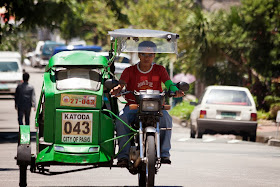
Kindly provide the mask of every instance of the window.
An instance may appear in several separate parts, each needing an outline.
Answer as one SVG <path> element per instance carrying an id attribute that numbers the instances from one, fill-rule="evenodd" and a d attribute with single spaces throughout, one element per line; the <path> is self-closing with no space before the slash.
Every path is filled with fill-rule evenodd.
<path id="1" fill-rule="evenodd" d="M 17 72 L 19 69 L 17 62 L 0 62 L 0 72 Z"/>
<path id="2" fill-rule="evenodd" d="M 100 89 L 101 81 L 101 74 L 100 70 L 96 69 L 86 69 L 75 68 L 71 69 L 63 69 L 56 72 L 56 85 L 58 90 L 80 89 L 82 89 L 96 91 Z"/>
<path id="3" fill-rule="evenodd" d="M 245 91 L 231 90 L 230 90 L 215 89 L 211 90 L 207 97 L 206 103 L 209 104 L 213 104 L 230 105 L 236 105 L 251 106 L 251 103 Z"/>

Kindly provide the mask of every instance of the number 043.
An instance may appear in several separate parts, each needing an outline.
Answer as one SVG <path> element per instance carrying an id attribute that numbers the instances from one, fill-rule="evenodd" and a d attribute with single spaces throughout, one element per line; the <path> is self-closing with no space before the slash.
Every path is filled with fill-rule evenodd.
<path id="1" fill-rule="evenodd" d="M 64 123 L 64 127 L 63 129 L 64 133 L 62 134 L 66 134 L 71 135 L 69 134 L 76 135 L 88 135 L 90 132 L 90 123 L 89 121 L 85 121 L 81 122 L 80 121 L 75 124 L 74 125 L 71 121 L 67 121 Z"/>

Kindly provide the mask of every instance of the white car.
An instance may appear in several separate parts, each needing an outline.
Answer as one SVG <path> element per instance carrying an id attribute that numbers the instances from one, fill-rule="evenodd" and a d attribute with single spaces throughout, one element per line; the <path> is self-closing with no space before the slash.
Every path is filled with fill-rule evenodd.
<path id="1" fill-rule="evenodd" d="M 30 62 L 32 67 L 41 67 L 46 65 L 49 63 L 49 59 L 50 59 L 53 53 L 55 47 L 60 46 L 64 46 L 65 44 L 52 41 L 39 41 L 36 46 L 36 48 L 34 52 L 33 51 L 34 55 L 30 57 Z"/>
<path id="2" fill-rule="evenodd" d="M 21 57 L 20 53 L 16 52 L 5 51 L 1 52 L 0 53 L 0 94 L 14 94 L 17 86 L 22 80 L 22 76 Z"/>
<path id="3" fill-rule="evenodd" d="M 217 133 L 224 134 L 233 134 L 242 136 L 244 140 L 248 140 L 248 136 L 250 141 L 256 141 L 257 117 L 257 112 L 255 103 L 252 96 L 250 92 L 247 88 L 234 86 L 208 86 L 199 100 L 197 104 L 192 102 L 190 103 L 196 106 L 191 114 L 191 132 L 190 134 L 191 138 L 195 138 L 196 135 L 198 138 L 202 138 L 203 134 L 213 134 Z"/>
<path id="4" fill-rule="evenodd" d="M 115 73 L 118 77 L 119 78 L 121 74 L 124 70 L 126 68 L 132 65 L 131 60 L 129 59 L 131 59 L 130 55 L 123 53 L 119 53 L 121 54 L 117 54 L 117 55 L 114 62 L 115 68 Z M 109 58 L 109 53 L 107 52 L 97 52 L 98 55 L 101 55 L 107 58 L 108 60 Z"/>

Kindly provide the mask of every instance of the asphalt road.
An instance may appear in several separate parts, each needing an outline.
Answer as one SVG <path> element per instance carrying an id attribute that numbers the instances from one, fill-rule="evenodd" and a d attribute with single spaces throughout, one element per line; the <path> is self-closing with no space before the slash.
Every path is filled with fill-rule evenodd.
<path id="1" fill-rule="evenodd" d="M 173 124 L 172 146 L 171 155 L 172 165 L 163 165 L 156 176 L 156 186 L 227 186 L 280 186 L 280 179 L 279 175 L 280 163 L 280 151 L 279 147 L 273 147 L 258 143 L 246 142 L 237 139 L 233 136 L 212 136 L 206 135 L 201 139 L 189 139 L 189 129 L 181 126 L 177 124 Z M 27 172 L 28 186 L 137 186 L 137 175 L 131 175 L 126 169 L 120 168 L 97 168 L 78 166 L 50 166 L 50 173 L 43 174 Z M 4 141 L 0 142 L 0 186 L 18 186 L 19 171 L 15 159 L 17 143 L 9 143 L 9 137 Z M 12 132 L 17 132 L 18 129 L 13 99 L 2 98 L 0 101 L 0 132 L 8 134 Z M 42 82 L 42 70 L 26 68 L 31 74 L 30 83 L 35 86 L 37 99 L 38 98 Z M 31 129 L 34 129 L 34 111 L 32 114 Z M 32 152 L 35 153 L 35 145 L 32 141 Z M 10 140 L 15 139 L 11 136 Z"/>

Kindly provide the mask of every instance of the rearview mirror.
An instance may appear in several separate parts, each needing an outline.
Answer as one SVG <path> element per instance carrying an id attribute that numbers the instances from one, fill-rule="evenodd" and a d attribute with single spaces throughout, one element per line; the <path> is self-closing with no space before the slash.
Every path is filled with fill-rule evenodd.
<path id="1" fill-rule="evenodd" d="M 185 82 L 180 82 L 176 84 L 176 87 L 180 90 L 184 91 L 188 91 L 189 89 L 189 84 Z"/>
<path id="2" fill-rule="evenodd" d="M 118 81 L 114 79 L 115 80 L 111 79 L 109 79 L 104 82 L 104 86 L 109 89 L 113 89 L 115 87 L 119 84 L 119 81 Z"/>

